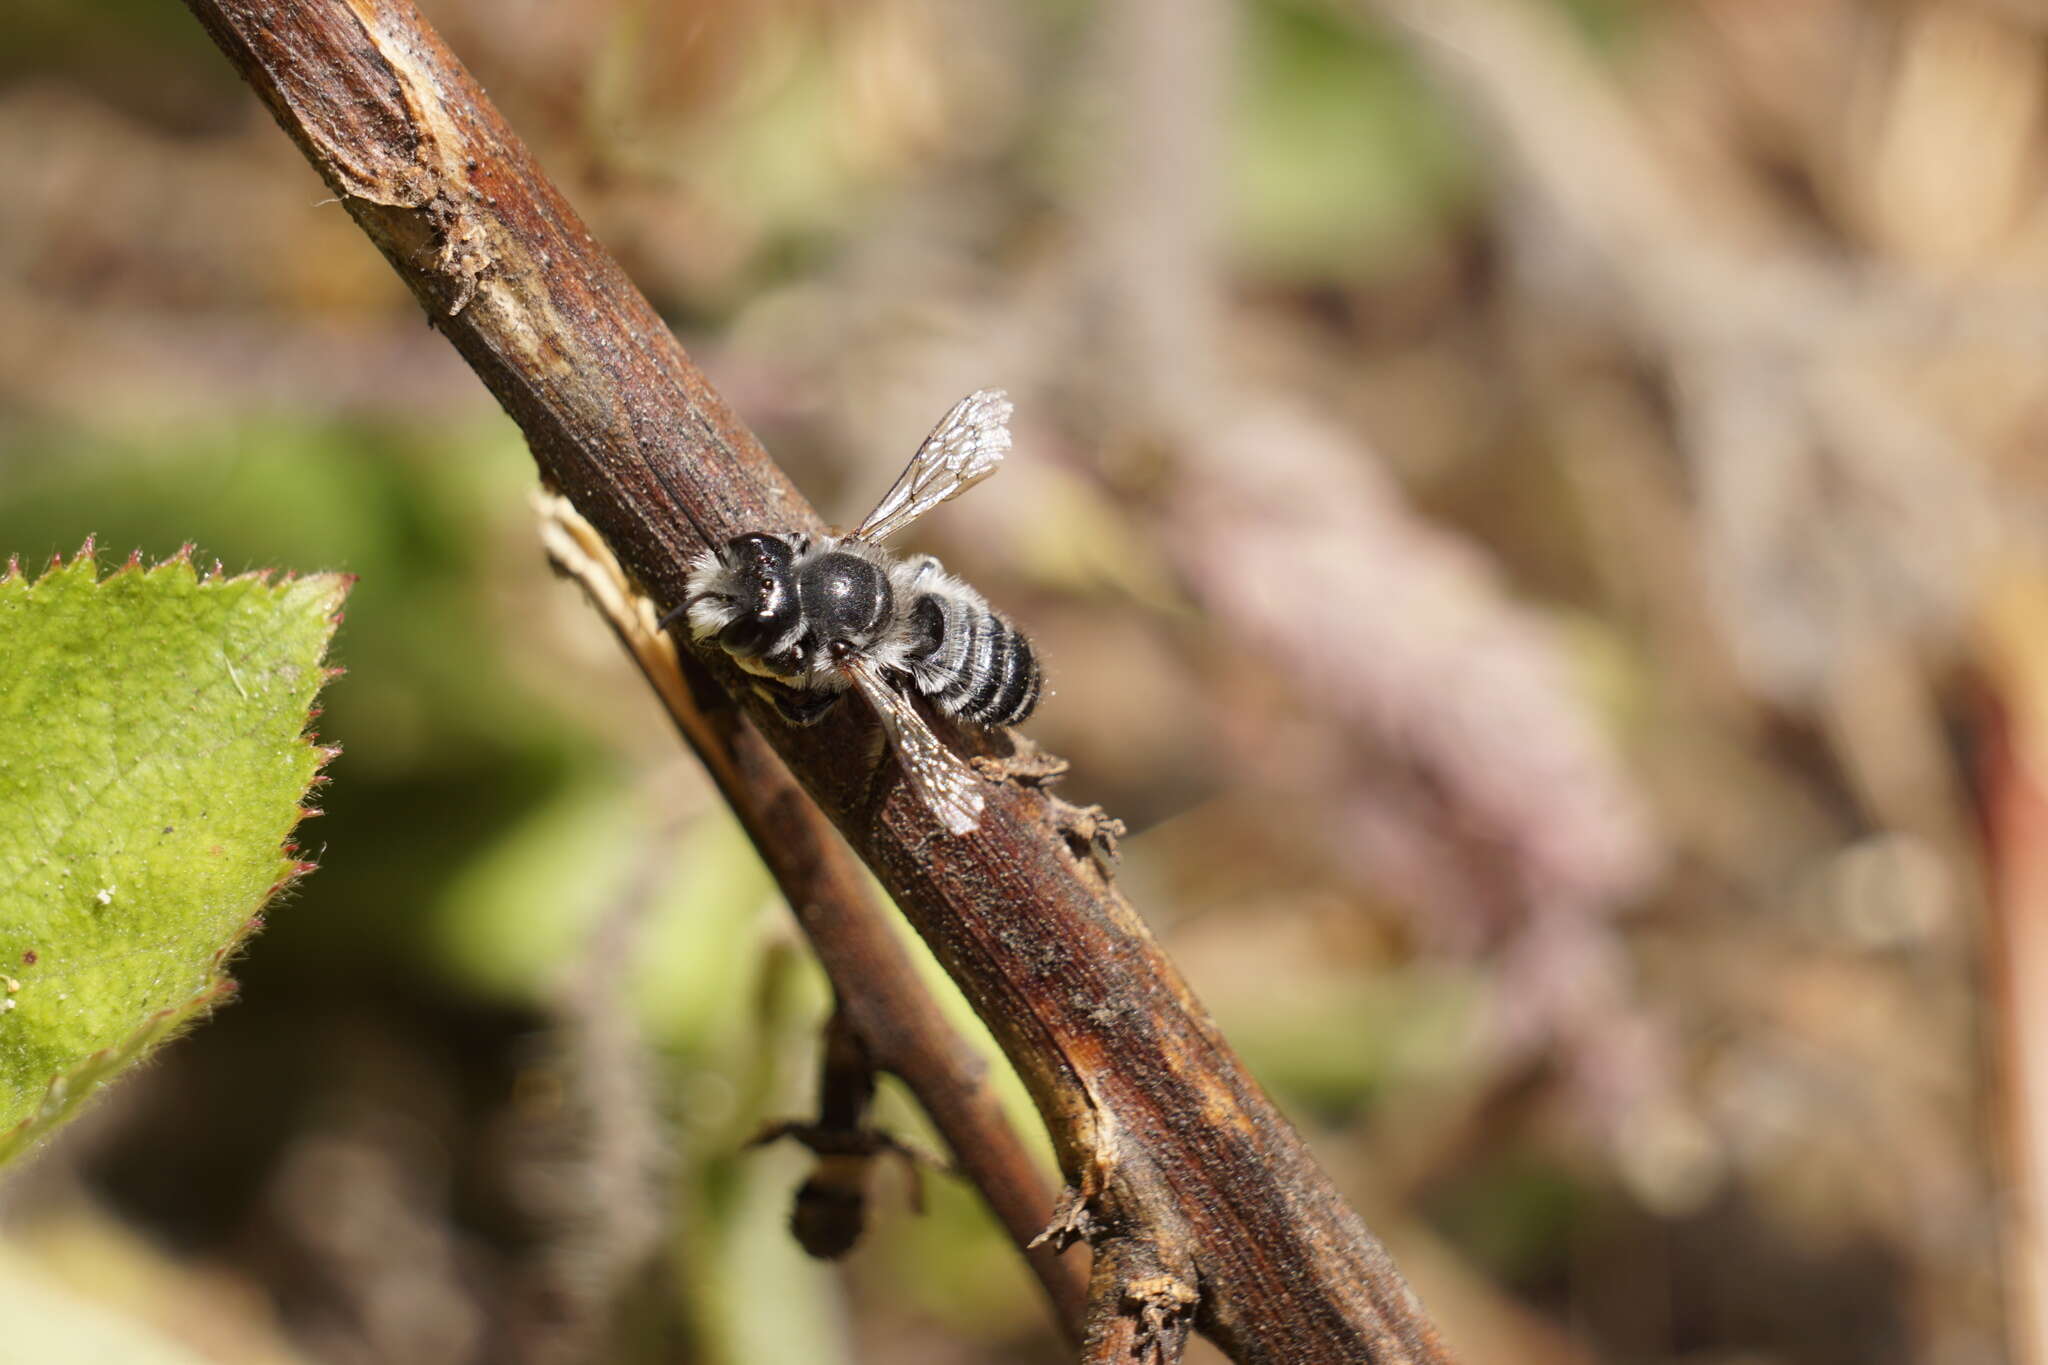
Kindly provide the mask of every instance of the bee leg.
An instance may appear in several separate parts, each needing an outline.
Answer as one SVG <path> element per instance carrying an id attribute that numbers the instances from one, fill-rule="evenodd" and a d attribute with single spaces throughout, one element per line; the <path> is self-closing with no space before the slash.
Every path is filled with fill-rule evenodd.
<path id="1" fill-rule="evenodd" d="M 764 681 L 755 683 L 755 690 L 773 705 L 778 714 L 785 722 L 798 727 L 807 727 L 819 723 L 843 697 L 843 693 L 804 690 L 777 683 Z"/>

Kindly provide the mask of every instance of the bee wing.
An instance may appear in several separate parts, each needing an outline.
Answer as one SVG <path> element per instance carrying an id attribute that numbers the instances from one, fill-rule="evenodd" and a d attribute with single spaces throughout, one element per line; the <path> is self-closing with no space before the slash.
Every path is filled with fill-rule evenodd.
<path id="1" fill-rule="evenodd" d="M 850 535 L 869 542 L 879 542 L 993 473 L 1011 446 L 1009 422 L 1014 406 L 1002 390 L 979 390 L 957 403 L 930 433 L 894 484 Z"/>
<path id="2" fill-rule="evenodd" d="M 977 829 L 984 804 L 974 773 L 940 741 L 906 696 L 886 681 L 869 659 L 855 656 L 844 661 L 841 668 L 875 710 L 901 762 L 910 787 L 955 837 Z"/>

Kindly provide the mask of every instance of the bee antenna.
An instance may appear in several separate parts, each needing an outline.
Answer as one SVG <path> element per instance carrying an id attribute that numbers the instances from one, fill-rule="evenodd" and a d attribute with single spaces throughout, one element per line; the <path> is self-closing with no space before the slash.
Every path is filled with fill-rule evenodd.
<path id="1" fill-rule="evenodd" d="M 656 633 L 666 632 L 677 621 L 687 616 L 691 603 L 686 599 L 685 602 L 664 614 L 659 620 L 656 626 Z"/>

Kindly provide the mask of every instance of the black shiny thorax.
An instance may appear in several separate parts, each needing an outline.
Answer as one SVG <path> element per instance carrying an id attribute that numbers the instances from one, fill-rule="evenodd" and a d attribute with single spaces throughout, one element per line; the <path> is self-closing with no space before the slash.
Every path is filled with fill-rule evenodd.
<path id="1" fill-rule="evenodd" d="M 866 644 L 889 619 L 894 598 L 887 574 L 880 566 L 860 556 L 837 549 L 807 557 L 798 568 L 798 594 L 802 615 L 811 634 L 823 645 L 842 640 Z"/>

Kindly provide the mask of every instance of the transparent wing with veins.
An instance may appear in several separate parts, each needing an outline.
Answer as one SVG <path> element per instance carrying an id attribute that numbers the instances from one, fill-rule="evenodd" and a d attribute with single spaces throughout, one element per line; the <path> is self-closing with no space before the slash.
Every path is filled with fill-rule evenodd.
<path id="1" fill-rule="evenodd" d="M 941 503 L 958 495 L 994 472 L 1012 444 L 1008 425 L 1014 406 L 1002 390 L 979 390 L 957 403 L 925 439 L 900 477 L 849 536 L 875 543 L 903 529 Z"/>
<path id="2" fill-rule="evenodd" d="M 857 654 L 841 660 L 841 669 L 872 706 L 902 764 L 909 786 L 955 837 L 977 829 L 985 803 L 975 775 L 960 758 L 947 749 L 904 695 L 887 683 L 871 660 Z"/>

